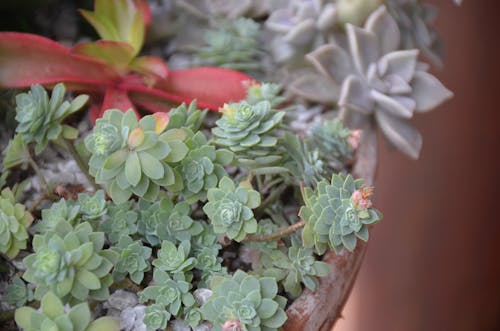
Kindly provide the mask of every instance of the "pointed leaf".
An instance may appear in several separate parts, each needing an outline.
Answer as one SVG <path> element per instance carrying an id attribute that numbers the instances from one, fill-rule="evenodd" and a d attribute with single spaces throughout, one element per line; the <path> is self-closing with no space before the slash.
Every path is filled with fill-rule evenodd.
<path id="1" fill-rule="evenodd" d="M 143 56 L 136 58 L 130 63 L 129 68 L 137 72 L 147 75 L 153 75 L 158 76 L 165 79 L 168 75 L 168 68 L 165 62 L 159 58 L 151 56 Z"/>
<path id="2" fill-rule="evenodd" d="M 79 54 L 89 56 L 100 60 L 107 65 L 115 68 L 121 72 L 125 72 L 126 68 L 134 57 L 134 48 L 126 42 L 113 41 L 109 40 L 98 40 L 100 41 L 81 43 L 75 46 L 70 51 L 75 54 Z"/>
<path id="3" fill-rule="evenodd" d="M 365 29 L 377 35 L 381 54 L 385 54 L 397 50 L 400 44 L 400 31 L 398 26 L 392 15 L 389 14 L 385 6 L 381 6 L 369 16 L 365 24 Z"/>
<path id="4" fill-rule="evenodd" d="M 385 137 L 400 151 L 414 159 L 418 159 L 422 143 L 422 137 L 416 129 L 403 120 L 393 116 L 377 111 L 375 115 L 377 122 Z"/>
<path id="5" fill-rule="evenodd" d="M 430 74 L 422 71 L 416 71 L 411 84 L 413 89 L 411 96 L 416 102 L 416 110 L 423 112 L 431 110 L 453 96 L 453 93 L 444 86 L 437 78 Z"/>

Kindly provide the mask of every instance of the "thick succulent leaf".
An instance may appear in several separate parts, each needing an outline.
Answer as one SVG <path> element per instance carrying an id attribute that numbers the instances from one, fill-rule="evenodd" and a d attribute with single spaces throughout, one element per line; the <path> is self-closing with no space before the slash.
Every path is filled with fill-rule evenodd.
<path id="1" fill-rule="evenodd" d="M 291 45 L 300 46 L 307 45 L 305 44 L 309 43 L 314 36 L 316 32 L 315 23 L 313 19 L 304 20 L 290 29 L 286 35 L 285 34 L 284 40 Z"/>
<path id="2" fill-rule="evenodd" d="M 49 317 L 49 318 L 53 320 L 57 317 L 64 314 L 64 307 L 60 299 L 52 292 L 48 292 L 43 298 L 41 301 L 41 306 L 43 314 Z"/>
<path id="3" fill-rule="evenodd" d="M 413 114 L 415 107 L 415 101 L 409 97 L 397 96 L 389 96 L 379 92 L 375 90 L 371 90 L 370 94 L 375 101 L 378 105 L 379 111 L 383 110 L 390 114 L 398 117 L 407 118 L 411 118 Z"/>
<path id="4" fill-rule="evenodd" d="M 211 110 L 217 110 L 225 103 L 232 101 L 238 101 L 244 99 L 246 95 L 246 82 L 252 81 L 252 78 L 240 72 L 222 68 L 204 67 L 174 71 L 170 72 L 166 80 L 159 81 L 154 87 L 164 93 L 164 97 L 168 100 L 180 102 L 190 102 L 197 98 L 198 108 L 207 108 Z"/>
<path id="5" fill-rule="evenodd" d="M 416 110 L 423 112 L 428 111 L 436 107 L 446 100 L 452 97 L 453 93 L 444 86 L 437 78 L 430 74 L 422 71 L 416 71 L 411 84 L 413 88 L 411 96 L 416 102 Z"/>
<path id="6" fill-rule="evenodd" d="M 288 32 L 294 25 L 290 19 L 290 15 L 288 10 L 284 9 L 278 9 L 273 11 L 265 23 L 266 27 L 273 31 L 284 33 Z"/>
<path id="7" fill-rule="evenodd" d="M 403 50 L 389 53 L 385 55 L 379 60 L 378 65 L 379 74 L 383 76 L 388 75 L 395 75 L 401 77 L 406 82 L 410 82 L 414 75 L 417 62 L 418 50 Z"/>
<path id="8" fill-rule="evenodd" d="M 344 49 L 334 44 L 327 44 L 319 47 L 312 52 L 306 55 L 306 59 L 313 64 L 318 71 L 324 75 L 330 77 L 340 85 L 352 70 L 351 60 L 350 60 L 349 55 Z"/>
<path id="9" fill-rule="evenodd" d="M 71 308 L 71 309 L 68 314 L 72 322 L 75 329 L 74 331 L 84 331 L 91 319 L 91 313 L 90 311 L 87 303 L 81 303 Z"/>
<path id="10" fill-rule="evenodd" d="M 89 56 L 103 61 L 105 64 L 114 68 L 120 72 L 125 73 L 127 67 L 133 58 L 134 56 L 134 48 L 129 44 L 125 42 L 106 40 L 98 40 L 100 41 L 81 43 L 75 46 L 71 49 L 72 53 Z"/>
<path id="11" fill-rule="evenodd" d="M 120 325 L 119 321 L 110 317 L 102 317 L 92 322 L 85 330 L 86 331 L 117 331 L 120 329 Z"/>
<path id="12" fill-rule="evenodd" d="M 108 84 L 119 77 L 118 73 L 109 67 L 88 57 L 74 54 L 70 54 L 70 49 L 59 44 L 49 39 L 35 35 L 15 32 L 0 32 L 0 87 L 25 87 L 34 84 L 51 84 L 61 82 L 79 83 L 85 85 L 99 85 Z"/>
<path id="13" fill-rule="evenodd" d="M 389 14 L 385 6 L 381 6 L 369 16 L 365 24 L 365 29 L 373 33 L 378 37 L 379 47 L 381 54 L 385 54 L 396 50 L 399 48 L 401 36 L 400 35 L 400 31 L 398 26 L 392 15 Z"/>
<path id="14" fill-rule="evenodd" d="M 341 106 L 346 106 L 355 110 L 361 112 L 365 114 L 369 114 L 373 112 L 374 104 L 373 98 L 370 94 L 370 90 L 360 78 L 356 76 L 348 76 L 342 85 L 341 91 L 338 104 Z"/>
<path id="15" fill-rule="evenodd" d="M 416 129 L 403 120 L 376 110 L 375 114 L 377 122 L 384 135 L 389 141 L 392 144 L 400 151 L 414 159 L 418 159 L 422 143 L 422 137 Z"/>
<path id="16" fill-rule="evenodd" d="M 129 68 L 135 71 L 145 75 L 152 75 L 160 77 L 165 79 L 168 75 L 168 68 L 165 62 L 159 58 L 151 56 L 142 56 L 136 58 L 129 64 Z"/>
<path id="17" fill-rule="evenodd" d="M 376 62 L 379 58 L 381 54 L 379 53 L 377 36 L 373 33 L 350 24 L 346 24 L 346 30 L 353 62 L 359 74 L 365 75 L 370 64 Z"/>
<path id="18" fill-rule="evenodd" d="M 314 101 L 321 103 L 331 104 L 337 102 L 339 95 L 339 86 L 332 80 L 325 77 L 321 75 L 315 74 L 309 74 L 301 77 L 293 82 L 289 87 L 291 91 L 295 94 L 299 96 L 303 97 L 309 100 Z"/>

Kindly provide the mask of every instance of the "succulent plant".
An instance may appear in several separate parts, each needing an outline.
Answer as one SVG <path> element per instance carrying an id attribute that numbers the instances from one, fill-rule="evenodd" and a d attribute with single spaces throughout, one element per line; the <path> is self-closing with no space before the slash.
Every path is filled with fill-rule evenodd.
<path id="1" fill-rule="evenodd" d="M 443 63 L 443 47 L 441 39 L 438 33 L 432 26 L 437 15 L 437 9 L 430 4 L 415 0 L 386 0 L 387 8 L 396 21 L 401 32 L 401 40 L 400 47 L 403 49 L 418 49 L 423 52 L 428 59 L 435 65 L 441 67 Z"/>
<path id="2" fill-rule="evenodd" d="M 329 273 L 330 267 L 327 263 L 317 261 L 313 253 L 313 248 L 304 248 L 295 242 L 292 242 L 292 246 L 288 250 L 288 259 L 273 259 L 274 266 L 280 269 L 283 273 L 283 278 L 282 283 L 285 291 L 293 298 L 298 297 L 302 292 L 301 282 L 309 289 L 313 291 L 317 289 L 319 285 L 317 277 L 324 277 Z"/>
<path id="3" fill-rule="evenodd" d="M 106 233 L 111 243 L 117 243 L 123 237 L 131 236 L 136 234 L 138 230 L 138 222 L 139 214 L 133 209 L 133 203 L 128 202 L 117 205 L 109 204 L 108 211 L 109 218 L 102 222 L 100 229 Z"/>
<path id="4" fill-rule="evenodd" d="M 240 18 L 233 21 L 223 21 L 217 24 L 217 29 L 213 29 L 206 32 L 204 38 L 206 46 L 199 49 L 197 55 L 201 60 L 201 65 L 209 65 L 218 66 L 243 71 L 253 71 L 258 70 L 261 66 L 259 59 L 259 46 L 258 37 L 260 33 L 260 25 L 251 19 L 245 18 Z"/>
<path id="5" fill-rule="evenodd" d="M 167 324 L 171 317 L 171 314 L 165 309 L 163 305 L 157 304 L 153 304 L 145 308 L 145 313 L 143 321 L 146 326 L 148 331 L 154 331 L 160 329 L 164 330 L 167 326 Z"/>
<path id="6" fill-rule="evenodd" d="M 324 120 L 321 124 L 313 127 L 309 133 L 313 144 L 319 149 L 322 157 L 327 160 L 337 163 L 350 157 L 353 151 L 353 147 L 350 143 L 353 133 L 349 128 L 345 127 L 342 121 L 338 118 Z"/>
<path id="7" fill-rule="evenodd" d="M 211 225 L 204 222 L 200 222 L 203 228 L 202 232 L 191 239 L 191 243 L 193 247 L 193 251 L 196 256 L 196 253 L 207 248 L 218 252 L 222 246 L 218 242 L 218 237 L 213 230 L 213 228 Z"/>
<path id="8" fill-rule="evenodd" d="M 190 129 L 193 132 L 199 131 L 205 120 L 208 110 L 199 110 L 196 101 L 192 101 L 188 106 L 184 103 L 177 107 L 170 110 L 168 114 L 168 122 L 167 129 L 178 128 L 182 128 L 182 127 Z"/>
<path id="9" fill-rule="evenodd" d="M 166 240 L 162 241 L 161 249 L 157 252 L 158 259 L 153 260 L 152 264 L 156 267 L 156 269 L 168 272 L 170 274 L 185 273 L 192 269 L 196 263 L 196 259 L 193 257 L 189 257 L 190 250 L 191 246 L 190 242 L 186 240 L 180 243 L 179 247 L 176 247 L 174 243 Z"/>
<path id="10" fill-rule="evenodd" d="M 238 188 L 233 181 L 228 177 L 222 177 L 217 188 L 213 188 L 208 191 L 208 202 L 204 205 L 203 210 L 208 217 L 213 227 L 215 233 L 224 234 L 229 238 L 239 242 L 244 239 L 247 234 L 251 234 L 257 232 L 257 223 L 252 210 L 260 205 L 260 194 L 256 191 L 241 185 Z"/>
<path id="11" fill-rule="evenodd" d="M 247 94 L 245 99 L 249 104 L 253 105 L 257 104 L 262 101 L 268 101 L 273 108 L 280 105 L 285 101 L 285 97 L 279 95 L 282 90 L 282 86 L 278 84 L 268 83 L 263 83 L 251 82 L 247 89 Z"/>
<path id="12" fill-rule="evenodd" d="M 223 115 L 216 123 L 216 127 L 212 129 L 213 138 L 215 143 L 228 148 L 236 154 L 239 163 L 248 167 L 256 167 L 271 164 L 281 159 L 280 152 L 276 150 L 278 140 L 275 130 L 280 124 L 285 114 L 283 111 L 274 111 L 268 101 L 263 101 L 256 104 L 252 105 L 245 101 L 236 103 L 226 104 L 221 110 Z"/>
<path id="13" fill-rule="evenodd" d="M 418 158 L 422 142 L 420 133 L 403 120 L 413 117 L 414 112 L 424 112 L 432 109 L 450 97 L 452 93 L 447 89 L 433 76 L 425 71 L 425 67 L 417 62 L 418 50 L 397 50 L 400 42 L 400 32 L 394 19 L 387 11 L 385 6 L 381 6 L 368 17 L 363 29 L 347 23 L 346 27 L 349 52 L 335 44 L 323 45 L 307 56 L 321 74 L 329 77 L 333 88 L 339 84 L 343 85 L 338 102 L 345 112 L 354 111 L 364 118 L 374 116 L 379 127 L 389 141 L 402 152 L 413 158 Z"/>
<path id="14" fill-rule="evenodd" d="M 98 300 L 105 300 L 109 295 L 109 287 L 113 282 L 110 272 L 117 258 L 117 253 L 110 250 L 103 250 L 105 237 L 103 232 L 93 232 L 91 225 L 87 222 L 80 223 L 73 228 L 68 222 L 62 221 L 57 224 L 54 230 L 43 235 L 34 235 L 33 246 L 34 253 L 22 259 L 27 268 L 23 276 L 25 280 L 36 285 L 35 298 L 39 300 L 46 293 L 51 291 L 65 302 L 84 302 L 88 297 Z"/>
<path id="15" fill-rule="evenodd" d="M 2 153 L 3 159 L 2 163 L 3 167 L 2 171 L 5 172 L 9 169 L 19 165 L 25 167 L 31 158 L 28 146 L 23 142 L 23 134 L 16 134 L 9 142 L 6 148 Z"/>
<path id="16" fill-rule="evenodd" d="M 178 243 L 184 241 L 190 241 L 191 237 L 195 236 L 201 233 L 203 229 L 201 222 L 195 221 L 190 217 L 191 207 L 187 202 L 182 202 L 174 204 L 170 199 L 166 198 L 160 201 L 160 206 L 157 216 L 161 221 L 160 225 L 157 225 L 156 230 L 157 236 L 162 240 L 166 240 L 174 243 Z"/>
<path id="17" fill-rule="evenodd" d="M 373 208 L 370 198 L 374 190 L 364 187 L 361 179 L 354 180 L 351 175 L 334 174 L 330 182 L 323 180 L 319 182 L 315 191 L 309 188 L 303 188 L 303 196 L 305 205 L 301 207 L 299 215 L 306 223 L 302 233 L 304 247 L 315 247 L 318 254 L 324 254 L 328 245 L 337 253 L 344 247 L 351 252 L 356 248 L 357 238 L 367 242 L 369 236 L 368 225 L 376 222 L 381 219 L 381 214 Z"/>
<path id="18" fill-rule="evenodd" d="M 130 279 L 137 284 L 141 283 L 144 277 L 144 273 L 152 269 L 148 260 L 151 256 L 152 250 L 150 247 L 145 247 L 140 240 L 133 241 L 133 239 L 127 236 L 122 236 L 116 245 L 112 246 L 112 250 L 116 252 L 119 256 L 113 271 L 113 278 L 118 281 L 124 279 L 127 274 L 130 274 Z"/>
<path id="19" fill-rule="evenodd" d="M 227 175 L 224 166 L 228 165 L 233 159 L 233 153 L 225 149 L 217 149 L 213 146 L 208 145 L 205 137 L 201 131 L 194 133 L 190 133 L 185 143 L 189 149 L 189 152 L 176 169 L 182 176 L 184 184 L 184 188 L 182 195 L 185 201 L 189 203 L 193 203 L 199 200 L 206 200 L 206 193 L 208 189 L 215 187 L 221 178 Z"/>
<path id="20" fill-rule="evenodd" d="M 20 278 L 16 276 L 11 281 L 6 287 L 5 296 L 5 301 L 8 303 L 17 307 L 22 307 L 28 302 L 33 300 L 33 290 L 32 286 L 28 285 Z"/>
<path id="21" fill-rule="evenodd" d="M 228 324 L 238 325 L 237 330 L 278 330 L 288 318 L 284 310 L 286 303 L 286 298 L 277 295 L 278 287 L 275 279 L 270 277 L 263 277 L 259 278 L 255 276 L 249 275 L 239 269 L 232 277 L 218 277 L 216 276 L 212 278 L 211 287 L 213 293 L 205 304 L 201 308 L 204 319 L 209 321 L 217 331 L 228 330 Z"/>
<path id="22" fill-rule="evenodd" d="M 192 328 L 194 328 L 200 324 L 203 319 L 202 313 L 200 308 L 195 306 L 194 306 L 187 308 L 184 313 L 184 321 Z"/>
<path id="23" fill-rule="evenodd" d="M 58 296 L 51 292 L 47 292 L 41 300 L 41 307 L 39 311 L 29 307 L 22 307 L 16 310 L 15 315 L 15 322 L 25 331 L 45 331 L 49 330 L 54 331 L 119 331 L 119 322 L 110 317 L 103 317 L 91 322 L 91 313 L 87 301 L 71 307 L 68 312 Z"/>
<path id="24" fill-rule="evenodd" d="M 101 119 L 97 120 L 93 133 L 85 139 L 86 146 L 92 155 L 89 161 L 89 172 L 96 178 L 96 182 L 100 184 L 107 184 L 110 197 L 117 203 L 122 203 L 128 200 L 133 193 L 149 201 L 156 200 L 161 186 L 173 191 L 183 190 L 180 174 L 176 173 L 170 164 L 181 161 L 189 151 L 183 141 L 186 137 L 185 131 L 178 129 L 165 130 L 169 120 L 163 112 L 145 116 L 139 122 L 134 112 L 130 110 L 125 113 L 118 110 L 108 110 Z"/>
<path id="25" fill-rule="evenodd" d="M 78 133 L 75 129 L 61 123 L 66 117 L 83 107 L 89 97 L 85 95 L 79 96 L 70 102 L 64 100 L 65 92 L 65 86 L 61 83 L 55 86 L 53 90 L 50 99 L 44 88 L 39 85 L 32 85 L 30 91 L 26 93 L 21 93 L 16 96 L 16 119 L 19 123 L 15 131 L 21 134 L 25 143 L 36 143 L 35 148 L 36 154 L 40 154 L 51 140 L 58 139 L 61 135 L 65 138 L 72 139 L 76 138 Z"/>
<path id="26" fill-rule="evenodd" d="M 105 194 L 103 190 L 98 190 L 95 194 L 91 195 L 84 193 L 79 193 L 77 202 L 80 207 L 80 213 L 82 220 L 87 221 L 94 221 L 99 220 L 102 216 L 106 214 L 107 210 L 107 206 L 105 198 Z"/>
<path id="27" fill-rule="evenodd" d="M 323 161 L 321 160 L 319 150 L 311 148 L 311 144 L 307 140 L 302 140 L 299 136 L 288 133 L 287 132 L 280 142 L 284 146 L 288 153 L 288 158 L 285 162 L 284 167 L 290 171 L 292 175 L 292 179 L 298 184 L 303 183 L 307 186 L 315 185 L 320 180 L 324 178 L 326 172 L 326 168 Z"/>
<path id="28" fill-rule="evenodd" d="M 140 302 L 144 302 L 151 300 L 167 310 L 172 315 L 176 317 L 180 317 L 183 311 L 183 307 L 187 308 L 193 306 L 196 302 L 193 296 L 189 291 L 191 288 L 191 284 L 185 280 L 184 276 L 181 272 L 171 277 L 170 277 L 168 273 L 159 269 L 155 269 L 153 275 L 154 285 L 147 286 L 139 295 Z"/>
<path id="29" fill-rule="evenodd" d="M 222 263 L 223 259 L 217 255 L 220 250 L 209 247 L 204 248 L 196 252 L 196 261 L 195 268 L 201 271 L 200 280 L 197 287 L 203 287 L 208 285 L 210 280 L 213 275 L 222 275 L 227 274 L 227 269 L 222 267 Z"/>
<path id="30" fill-rule="evenodd" d="M 2 191 L 0 197 L 0 253 L 5 254 L 10 260 L 16 257 L 21 249 L 25 249 L 27 245 L 28 235 L 27 229 L 29 228 L 33 220 L 32 216 L 26 209 L 24 205 L 16 203 L 14 195 L 10 189 L 7 188 Z"/>

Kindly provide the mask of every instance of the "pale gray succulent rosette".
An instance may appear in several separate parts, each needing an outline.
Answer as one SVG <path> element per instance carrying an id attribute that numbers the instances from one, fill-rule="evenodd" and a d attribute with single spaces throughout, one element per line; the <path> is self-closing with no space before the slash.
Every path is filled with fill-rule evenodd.
<path id="1" fill-rule="evenodd" d="M 418 158 L 422 142 L 419 132 L 405 121 L 417 113 L 431 110 L 453 95 L 435 76 L 426 72 L 426 66 L 417 61 L 419 50 L 399 50 L 401 35 L 395 20 L 388 12 L 385 6 L 381 6 L 369 16 L 363 28 L 346 25 L 348 51 L 336 44 L 323 45 L 307 56 L 321 74 L 329 78 L 333 89 L 341 83 L 341 89 L 338 103 L 345 115 L 352 119 L 358 117 L 357 122 L 365 122 L 373 117 L 386 138 L 400 151 L 413 158 Z"/>
<path id="2" fill-rule="evenodd" d="M 423 52 L 430 61 L 436 66 L 441 67 L 443 63 L 443 46 L 439 34 L 432 26 L 437 16 L 439 10 L 430 4 L 421 2 L 417 0 L 387 0 L 387 8 L 398 24 L 401 34 L 401 42 L 400 47 L 403 49 L 412 49 L 416 48 Z"/>

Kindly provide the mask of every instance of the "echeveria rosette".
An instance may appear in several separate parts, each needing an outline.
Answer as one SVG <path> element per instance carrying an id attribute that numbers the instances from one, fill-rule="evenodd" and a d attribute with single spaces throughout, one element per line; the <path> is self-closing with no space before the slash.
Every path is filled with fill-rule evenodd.
<path id="1" fill-rule="evenodd" d="M 80 206 L 75 201 L 71 200 L 67 200 L 63 198 L 63 199 L 53 203 L 48 209 L 43 209 L 41 212 L 41 221 L 33 226 L 36 232 L 40 233 L 44 233 L 50 231 L 54 231 L 57 226 L 61 221 L 65 221 L 69 223 L 74 226 L 81 221 L 80 214 Z"/>
<path id="2" fill-rule="evenodd" d="M 24 205 L 16 203 L 14 195 L 10 189 L 7 188 L 2 191 L 0 197 L 0 253 L 5 254 L 7 258 L 12 259 L 16 257 L 21 249 L 25 249 L 27 246 L 27 241 L 29 236 L 27 230 L 30 226 L 33 220 L 33 216 L 27 211 Z"/>
<path id="3" fill-rule="evenodd" d="M 351 175 L 334 174 L 330 182 L 324 180 L 320 181 L 314 191 L 310 188 L 303 188 L 303 196 L 305 205 L 300 208 L 299 215 L 306 223 L 302 232 L 304 247 L 315 247 L 317 254 L 323 254 L 329 245 L 338 254 L 343 247 L 350 251 L 354 251 L 358 238 L 367 242 L 369 235 L 367 226 L 381 220 L 381 214 L 373 208 L 370 199 L 373 190 L 364 187 L 362 179 L 354 180 Z"/>
<path id="4" fill-rule="evenodd" d="M 433 76 L 426 72 L 425 66 L 417 62 L 418 50 L 398 50 L 400 42 L 400 32 L 394 19 L 387 11 L 385 6 L 381 6 L 369 16 L 363 28 L 347 24 L 346 29 L 349 52 L 335 44 L 323 45 L 307 56 L 320 73 L 329 79 L 333 87 L 342 84 L 338 105 L 345 111 L 353 111 L 364 120 L 373 116 L 379 127 L 389 141 L 402 152 L 417 159 L 421 148 L 422 139 L 417 130 L 404 121 L 411 118 L 415 112 L 425 112 L 434 108 L 452 96 L 451 92 L 447 89 Z"/>
<path id="5" fill-rule="evenodd" d="M 416 0 L 386 0 L 387 8 L 396 21 L 401 32 L 401 41 L 400 45 L 402 49 L 420 49 L 434 65 L 441 67 L 443 63 L 443 47 L 441 39 L 437 31 L 432 26 L 439 11 L 431 4 Z"/>
<path id="6" fill-rule="evenodd" d="M 91 195 L 84 193 L 79 193 L 77 203 L 80 206 L 79 211 L 82 221 L 95 221 L 99 220 L 102 216 L 106 214 L 107 210 L 107 205 L 105 197 L 105 194 L 103 190 L 98 190 L 95 194 Z"/>
<path id="7" fill-rule="evenodd" d="M 213 275 L 222 275 L 227 274 L 227 269 L 222 267 L 223 258 L 218 257 L 219 249 L 212 247 L 206 247 L 196 251 L 196 261 L 195 268 L 201 272 L 200 280 L 197 287 L 206 287 L 210 280 Z"/>
<path id="8" fill-rule="evenodd" d="M 157 197 L 161 187 L 174 191 L 182 191 L 182 182 L 180 174 L 173 169 L 173 164 L 181 161 L 186 155 L 188 150 L 184 142 L 187 133 L 180 129 L 165 130 L 168 123 L 168 118 L 159 113 L 145 116 L 139 122 L 134 112 L 130 110 L 125 113 L 118 110 L 107 110 L 102 119 L 97 119 L 97 124 L 102 121 L 103 125 L 96 125 L 92 134 L 85 139 L 86 146 L 92 155 L 89 161 L 89 173 L 95 177 L 97 183 L 107 185 L 110 197 L 117 203 L 122 203 L 126 201 L 134 194 L 146 200 L 154 201 Z M 110 134 L 118 139 L 121 137 L 122 143 L 111 148 L 103 148 L 101 141 L 108 139 L 100 138 Z M 103 130 L 101 129 L 115 126 L 116 130 Z"/>
<path id="9" fill-rule="evenodd" d="M 201 308 L 204 319 L 209 321 L 217 331 L 222 331 L 224 325 L 227 326 L 230 322 L 240 326 L 240 330 L 279 330 L 286 321 L 287 316 L 284 310 L 286 303 L 286 299 L 278 295 L 278 286 L 275 279 L 270 277 L 256 277 L 239 270 L 231 277 L 225 277 L 213 276 L 211 283 L 211 289 L 213 293 Z"/>
<path id="10" fill-rule="evenodd" d="M 110 317 L 102 317 L 92 321 L 92 315 L 87 302 L 81 303 L 67 309 L 63 304 L 58 296 L 51 292 L 47 292 L 41 300 L 41 306 L 39 310 L 29 307 L 22 307 L 16 310 L 15 315 L 15 320 L 18 326 L 25 331 L 44 331 L 46 330 L 57 331 L 116 331 L 120 330 L 118 321 Z"/>
<path id="11" fill-rule="evenodd" d="M 160 329 L 162 330 L 166 328 L 169 321 L 171 317 L 171 315 L 168 311 L 163 305 L 157 304 L 152 304 L 154 305 L 147 306 L 144 311 L 144 317 L 143 322 L 146 327 L 148 331 L 154 331 Z"/>
<path id="12" fill-rule="evenodd" d="M 122 237 L 133 236 L 138 232 L 138 224 L 139 213 L 132 209 L 133 203 L 128 202 L 117 205 L 110 203 L 108 210 L 108 218 L 100 224 L 100 230 L 106 233 L 108 238 L 111 243 L 117 243 Z"/>
<path id="13" fill-rule="evenodd" d="M 15 276 L 9 283 L 5 289 L 5 301 L 8 303 L 17 307 L 21 307 L 25 305 L 29 301 L 33 301 L 33 290 L 32 286 L 28 286 L 20 277 Z"/>
<path id="14" fill-rule="evenodd" d="M 233 21 L 227 21 L 219 22 L 217 29 L 206 31 L 204 38 L 206 45 L 198 50 L 197 55 L 201 60 L 200 62 L 204 65 L 218 66 L 241 71 L 254 71 L 260 69 L 261 65 L 259 59 L 260 54 L 258 37 L 260 33 L 260 25 L 251 19 L 245 18 L 240 18 Z"/>
<path id="15" fill-rule="evenodd" d="M 177 107 L 171 109 L 168 113 L 168 120 L 167 129 L 178 128 L 186 128 L 194 132 L 198 132 L 203 124 L 204 124 L 208 111 L 207 109 L 203 110 L 198 109 L 196 100 L 193 100 L 188 106 L 184 103 Z"/>
<path id="16" fill-rule="evenodd" d="M 215 233 L 224 234 L 229 238 L 238 242 L 244 239 L 247 234 L 254 234 L 257 230 L 257 223 L 252 210 L 258 207 L 261 201 L 259 192 L 241 185 L 237 187 L 233 181 L 228 177 L 223 177 L 219 183 L 218 188 L 213 188 L 208 191 L 208 202 L 204 205 L 203 210 L 208 217 L 213 227 Z"/>
<path id="17" fill-rule="evenodd" d="M 184 322 L 192 328 L 194 328 L 198 326 L 203 319 L 202 313 L 200 308 L 196 306 L 192 306 L 184 310 Z"/>
<path id="18" fill-rule="evenodd" d="M 312 144 L 320 150 L 322 158 L 330 162 L 337 164 L 343 160 L 350 158 L 353 152 L 353 147 L 351 143 L 354 133 L 349 128 L 345 127 L 343 123 L 338 117 L 334 119 L 329 119 L 324 121 L 320 124 L 312 128 L 309 134 Z"/>
<path id="19" fill-rule="evenodd" d="M 186 240 L 181 242 L 178 247 L 173 243 L 169 241 L 163 240 L 161 247 L 157 254 L 158 258 L 152 262 L 156 269 L 168 272 L 170 274 L 182 273 L 182 274 L 186 273 L 192 269 L 196 263 L 196 259 L 193 257 L 189 257 L 191 246 L 190 242 Z"/>
<path id="20" fill-rule="evenodd" d="M 50 99 L 43 86 L 37 85 L 32 85 L 30 91 L 26 93 L 21 93 L 16 96 L 16 118 L 18 125 L 15 132 L 22 134 L 24 143 L 35 143 L 35 150 L 36 154 L 40 154 L 45 148 L 51 140 L 55 140 L 61 137 L 68 139 L 74 139 L 78 134 L 77 130 L 69 126 L 60 123 L 68 116 L 82 108 L 88 99 L 88 95 L 81 95 L 77 97 L 70 102 L 64 100 L 65 94 L 65 89 L 64 84 L 60 83 L 54 86 Z"/>
<path id="21" fill-rule="evenodd" d="M 206 200 L 206 194 L 208 189 L 215 187 L 221 178 L 227 175 L 224 166 L 228 165 L 233 159 L 233 153 L 225 149 L 220 149 L 216 150 L 215 146 L 208 145 L 207 140 L 201 131 L 194 133 L 190 132 L 185 142 L 190 151 L 176 169 L 182 176 L 184 184 L 184 188 L 182 195 L 185 201 L 189 203 L 193 203 L 200 200 Z"/>
<path id="22" fill-rule="evenodd" d="M 273 110 L 268 101 L 263 101 L 256 104 L 252 105 L 245 101 L 236 103 L 226 104 L 221 109 L 222 117 L 216 123 L 216 127 L 212 129 L 213 139 L 215 144 L 228 148 L 236 154 L 236 158 L 240 164 L 249 167 L 254 168 L 271 164 L 281 160 L 281 154 L 277 147 L 278 139 L 276 131 L 286 112 Z"/>
<path id="23" fill-rule="evenodd" d="M 135 241 L 131 238 L 127 236 L 122 236 L 116 245 L 112 246 L 112 250 L 116 252 L 119 256 L 113 271 L 113 276 L 115 280 L 119 281 L 125 278 L 127 274 L 129 275 L 131 280 L 137 284 L 141 283 L 144 277 L 144 273 L 151 269 L 149 259 L 153 250 L 149 247 L 145 247 L 139 239 Z"/>
<path id="24" fill-rule="evenodd" d="M 186 202 L 181 202 L 174 204 L 169 198 L 165 198 L 160 201 L 158 212 L 156 216 L 161 222 L 156 225 L 155 233 L 160 240 L 166 240 L 175 243 L 179 243 L 183 241 L 190 241 L 192 237 L 201 233 L 203 229 L 201 222 L 195 221 L 190 217 L 191 211 L 191 205 Z"/>
<path id="25" fill-rule="evenodd" d="M 191 288 L 191 283 L 187 282 L 182 273 L 177 274 L 172 277 L 166 272 L 155 268 L 153 275 L 153 285 L 150 285 L 141 292 L 139 292 L 139 301 L 144 302 L 151 300 L 156 304 L 164 308 L 172 315 L 176 317 L 180 317 L 183 311 L 183 307 L 187 308 L 193 306 L 196 302 L 192 294 L 189 292 Z"/>
<path id="26" fill-rule="evenodd" d="M 153 246 L 159 246 L 162 241 L 158 236 L 157 227 L 161 224 L 159 216 L 160 212 L 160 205 L 161 201 L 157 201 L 153 203 L 142 199 L 140 199 L 138 203 L 139 218 L 137 223 L 138 227 L 137 231 L 141 235 L 141 239 L 145 242 Z"/>
<path id="27" fill-rule="evenodd" d="M 39 300 L 50 290 L 65 302 L 82 302 L 90 298 L 97 300 L 105 300 L 109 295 L 109 287 L 113 281 L 110 272 L 118 257 L 117 253 L 110 250 L 103 250 L 105 239 L 103 232 L 93 232 L 91 225 L 87 222 L 80 223 L 74 228 L 67 222 L 61 221 L 55 228 L 53 232 L 48 232 L 43 235 L 34 235 L 33 246 L 34 253 L 22 259 L 27 268 L 23 276 L 25 280 L 36 285 L 35 298 Z"/>

